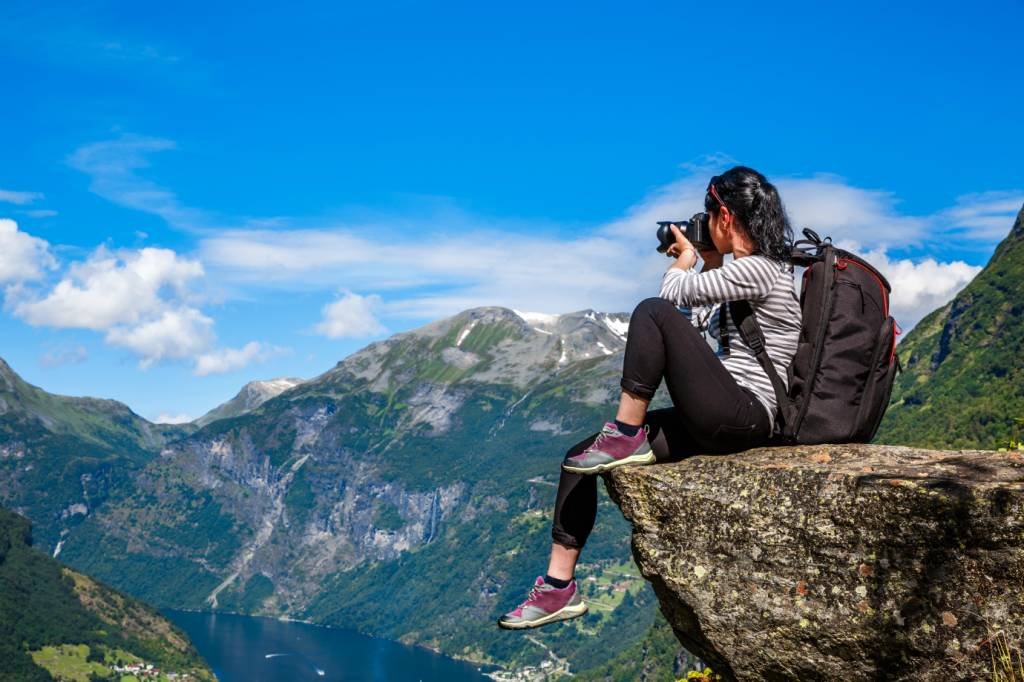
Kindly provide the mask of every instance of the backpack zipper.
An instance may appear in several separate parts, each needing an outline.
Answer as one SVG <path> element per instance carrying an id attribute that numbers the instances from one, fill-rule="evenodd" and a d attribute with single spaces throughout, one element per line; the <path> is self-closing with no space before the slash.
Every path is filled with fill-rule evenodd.
<path id="1" fill-rule="evenodd" d="M 839 258 L 836 267 L 840 270 L 844 270 L 848 264 L 852 264 L 858 266 L 872 276 L 879 285 L 883 298 L 883 303 L 884 307 L 883 318 L 887 318 L 889 315 L 888 311 L 889 307 L 888 295 L 884 285 L 880 277 L 868 267 L 862 264 L 857 261 L 846 258 Z"/>

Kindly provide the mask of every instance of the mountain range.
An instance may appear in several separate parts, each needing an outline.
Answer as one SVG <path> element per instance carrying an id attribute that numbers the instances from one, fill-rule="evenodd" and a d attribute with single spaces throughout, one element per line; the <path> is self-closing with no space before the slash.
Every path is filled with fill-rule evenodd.
<path id="1" fill-rule="evenodd" d="M 601 426 L 615 393 L 628 316 L 587 311 L 558 316 L 528 314 L 500 308 L 480 308 L 374 343 L 317 377 L 278 391 L 257 384 L 194 424 L 153 426 L 118 403 L 54 397 L 28 385 L 4 365 L 0 501 L 35 520 L 41 543 L 68 564 L 160 607 L 203 608 L 299 618 L 429 646 L 454 655 L 500 664 L 535 665 L 552 656 L 567 659 L 575 671 L 597 666 L 641 639 L 655 621 L 653 594 L 630 565 L 627 525 L 608 501 L 587 555 L 590 592 L 598 605 L 592 619 L 526 638 L 497 630 L 493 620 L 520 600 L 545 561 L 550 510 L 561 459 L 568 446 Z M 103 447 L 95 432 L 116 436 L 127 452 Z M 85 420 L 82 404 L 103 407 Z"/>

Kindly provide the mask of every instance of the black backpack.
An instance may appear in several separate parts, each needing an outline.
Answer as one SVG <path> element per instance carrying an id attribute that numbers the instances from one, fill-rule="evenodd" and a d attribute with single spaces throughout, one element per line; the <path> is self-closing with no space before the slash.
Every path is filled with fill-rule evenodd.
<path id="1" fill-rule="evenodd" d="M 797 350 L 788 370 L 788 392 L 764 349 L 764 336 L 747 301 L 730 301 L 730 312 L 744 340 L 753 351 L 773 384 L 779 408 L 774 441 L 798 444 L 866 442 L 872 441 L 888 405 L 895 376 L 900 367 L 895 353 L 896 337 L 900 332 L 889 312 L 890 285 L 876 269 L 853 253 L 834 247 L 829 238 L 823 240 L 811 230 L 804 229 L 805 238 L 794 245 L 792 263 L 805 267 L 801 288 L 802 326 Z"/>

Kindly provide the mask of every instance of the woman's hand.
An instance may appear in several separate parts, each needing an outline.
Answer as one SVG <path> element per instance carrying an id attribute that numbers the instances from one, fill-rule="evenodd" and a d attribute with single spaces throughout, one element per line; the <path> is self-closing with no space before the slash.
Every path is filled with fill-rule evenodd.
<path id="1" fill-rule="evenodd" d="M 697 252 L 693 245 L 678 228 L 675 224 L 670 224 L 670 229 L 675 239 L 675 243 L 669 246 L 666 252 L 668 256 L 676 258 L 676 262 L 670 267 L 686 270 L 692 269 L 697 260 Z"/>

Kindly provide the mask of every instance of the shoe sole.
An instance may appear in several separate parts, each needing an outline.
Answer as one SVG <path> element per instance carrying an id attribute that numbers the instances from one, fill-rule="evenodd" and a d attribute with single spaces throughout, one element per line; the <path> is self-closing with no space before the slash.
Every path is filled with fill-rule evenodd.
<path id="1" fill-rule="evenodd" d="M 589 467 L 577 467 L 565 464 L 562 465 L 563 470 L 573 473 L 584 474 L 592 474 L 603 473 L 622 466 L 649 464 L 655 462 L 655 457 L 652 451 L 640 454 L 634 454 L 620 460 L 599 464 Z"/>
<path id="2" fill-rule="evenodd" d="M 556 612 L 532 621 L 506 622 L 499 620 L 498 624 L 502 629 L 514 630 L 529 629 L 539 627 L 554 622 L 572 619 L 584 615 L 589 611 L 586 603 L 582 603 L 572 606 L 566 606 Z"/>

